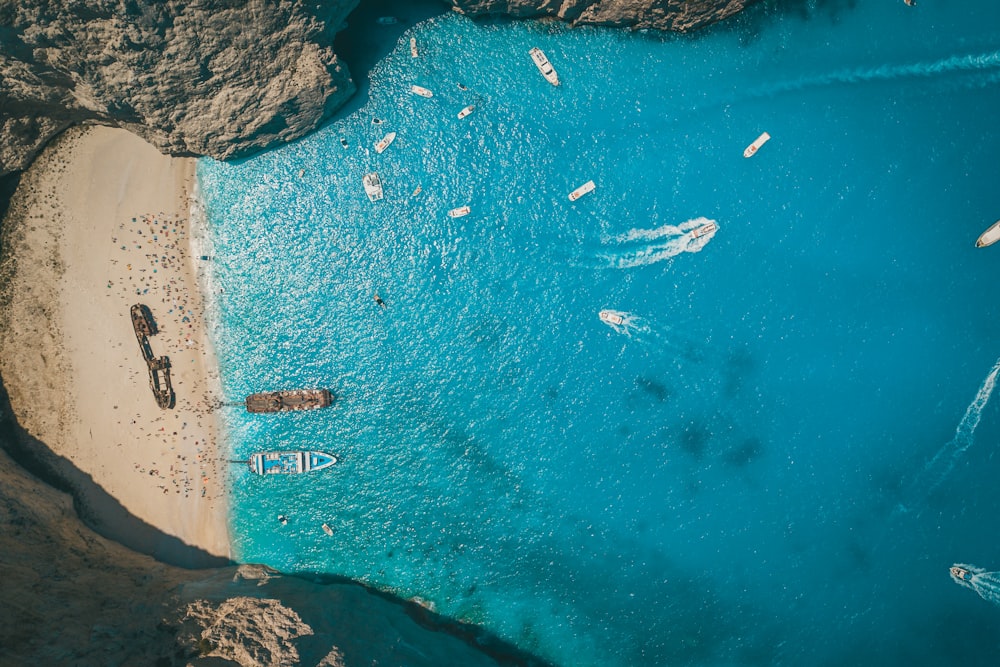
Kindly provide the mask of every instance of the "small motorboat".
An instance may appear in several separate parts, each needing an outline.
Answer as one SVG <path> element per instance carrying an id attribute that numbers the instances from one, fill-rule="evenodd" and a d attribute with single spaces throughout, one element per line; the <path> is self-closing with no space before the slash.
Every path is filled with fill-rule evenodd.
<path id="1" fill-rule="evenodd" d="M 372 173 L 365 174 L 362 179 L 365 192 L 371 202 L 375 202 L 383 198 L 383 187 L 380 178 L 376 172 L 370 172 Z"/>
<path id="2" fill-rule="evenodd" d="M 614 325 L 621 325 L 625 322 L 623 316 L 612 310 L 605 309 L 599 312 L 599 318 L 607 324 Z"/>
<path id="3" fill-rule="evenodd" d="M 575 201 L 584 195 L 591 192 L 595 189 L 595 184 L 593 180 L 590 180 L 585 183 L 574 190 L 569 195 L 569 201 Z"/>
<path id="4" fill-rule="evenodd" d="M 980 248 L 989 246 L 1000 240 L 1000 220 L 998 220 L 980 235 L 976 242 L 976 247 Z"/>
<path id="5" fill-rule="evenodd" d="M 462 119 L 470 115 L 475 109 L 475 105 L 469 105 L 462 109 L 457 115 L 458 119 Z"/>
<path id="6" fill-rule="evenodd" d="M 415 37 L 410 37 L 410 52 L 412 58 L 418 58 L 418 53 L 417 46 Z"/>
<path id="7" fill-rule="evenodd" d="M 411 197 L 415 197 L 421 193 L 422 191 L 422 186 L 418 185 L 415 189 L 411 195 Z"/>
<path id="8" fill-rule="evenodd" d="M 546 80 L 550 82 L 553 86 L 558 86 L 560 83 L 556 72 L 544 53 L 538 47 L 533 47 L 529 52 L 532 59 L 535 64 Z"/>
<path id="9" fill-rule="evenodd" d="M 470 206 L 466 205 L 448 211 L 448 215 L 453 218 L 457 218 L 462 217 L 468 215 L 471 211 Z"/>
<path id="10" fill-rule="evenodd" d="M 764 132 L 745 149 L 744 154 L 745 159 L 753 156 L 759 149 L 762 146 L 772 137 L 766 132 Z"/>
<path id="11" fill-rule="evenodd" d="M 411 85 L 410 88 L 411 92 L 419 96 L 427 98 L 431 98 L 433 95 L 432 91 L 428 90 L 428 89 L 418 85 Z"/>
<path id="12" fill-rule="evenodd" d="M 718 226 L 716 222 L 710 221 L 690 231 L 689 233 L 692 239 L 697 239 L 712 233 L 718 230 Z"/>
<path id="13" fill-rule="evenodd" d="M 323 523 L 321 527 L 322 527 L 322 529 L 327 535 L 332 537 L 334 533 L 333 529 L 326 523 Z"/>
<path id="14" fill-rule="evenodd" d="M 315 451 L 289 451 L 285 452 L 259 452 L 252 454 L 247 462 L 252 472 L 259 475 L 284 474 L 298 474 L 322 470 L 334 465 L 338 462 L 337 457 L 331 454 Z"/>
<path id="15" fill-rule="evenodd" d="M 971 581 L 973 574 L 967 570 L 959 566 L 952 566 L 950 569 L 950 573 L 955 579 L 966 582 Z"/>
<path id="16" fill-rule="evenodd" d="M 375 145 L 376 153 L 381 154 L 392 142 L 396 136 L 396 132 L 389 132 L 379 141 Z"/>
<path id="17" fill-rule="evenodd" d="M 345 138 L 341 138 L 340 141 L 341 144 L 344 149 L 347 149 L 348 147 L 348 143 Z"/>

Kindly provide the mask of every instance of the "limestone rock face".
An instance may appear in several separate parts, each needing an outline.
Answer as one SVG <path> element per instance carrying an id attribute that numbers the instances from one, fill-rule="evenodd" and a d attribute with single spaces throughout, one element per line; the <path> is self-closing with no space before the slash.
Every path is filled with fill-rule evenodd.
<path id="1" fill-rule="evenodd" d="M 470 16 L 493 14 L 504 14 L 516 17 L 532 17 L 551 16 L 576 24 L 589 24 L 626 27 L 634 29 L 651 29 L 677 31 L 682 32 L 692 30 L 733 15 L 758 0 L 448 0 L 456 10 Z"/>
<path id="2" fill-rule="evenodd" d="M 332 49 L 332 39 L 358 0 L 250 0 L 235 2 L 220 0 L 90 0 L 82 3 L 63 0 L 0 0 L 0 174 L 23 169 L 45 142 L 70 125 L 89 122 L 120 126 L 135 132 L 166 153 L 233 158 L 297 138 L 316 127 L 355 92 L 351 77 Z"/>

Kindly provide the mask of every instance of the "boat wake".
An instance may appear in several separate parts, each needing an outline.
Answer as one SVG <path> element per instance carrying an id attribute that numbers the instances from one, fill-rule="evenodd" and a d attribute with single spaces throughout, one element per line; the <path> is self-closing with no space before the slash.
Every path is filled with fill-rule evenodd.
<path id="1" fill-rule="evenodd" d="M 665 225 L 652 229 L 633 229 L 626 233 L 606 240 L 605 246 L 612 246 L 613 250 L 598 253 L 598 264 L 603 268 L 625 269 L 651 265 L 671 258 L 685 252 L 692 253 L 699 252 L 711 241 L 718 229 L 716 221 L 700 217 L 675 225 Z"/>
<path id="2" fill-rule="evenodd" d="M 974 399 L 967 409 L 956 429 L 954 436 L 931 458 L 910 486 L 913 493 L 920 492 L 924 497 L 937 489 L 945 480 L 952 471 L 960 458 L 969 448 L 973 442 L 974 433 L 981 419 L 982 412 L 994 390 L 998 374 L 1000 374 L 1000 359 L 998 359 L 981 386 Z M 898 511 L 905 512 L 909 509 L 902 505 L 897 507 Z M 912 493 L 907 497 L 913 497 Z"/>
<path id="3" fill-rule="evenodd" d="M 982 568 L 971 565 L 958 563 L 952 566 L 951 573 L 952 579 L 958 584 L 975 591 L 985 600 L 1000 605 L 1000 572 L 987 572 Z M 971 576 L 966 578 L 955 572 L 956 568 L 965 571 Z"/>
<path id="4" fill-rule="evenodd" d="M 800 91 L 805 89 L 838 84 L 851 84 L 917 78 L 929 78 L 952 74 L 994 72 L 983 85 L 993 82 L 1000 73 L 1000 50 L 991 53 L 956 56 L 936 61 L 844 70 L 782 82 L 777 82 L 765 87 L 751 91 L 747 97 L 753 98 L 768 97 L 779 94 Z"/>

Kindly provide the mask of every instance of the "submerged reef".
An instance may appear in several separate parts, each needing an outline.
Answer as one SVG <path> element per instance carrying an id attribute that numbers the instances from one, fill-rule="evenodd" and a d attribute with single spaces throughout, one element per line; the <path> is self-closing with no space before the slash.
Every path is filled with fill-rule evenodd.
<path id="1" fill-rule="evenodd" d="M 332 48 L 336 33 L 345 28 L 348 14 L 358 6 L 358 0 L 291 0 L 279 3 L 256 0 L 238 3 L 204 0 L 199 2 L 102 0 L 87 3 L 41 0 L 0 0 L 0 175 L 23 170 L 50 139 L 74 124 L 93 123 L 122 127 L 137 134 L 166 154 L 233 159 L 291 141 L 316 128 L 351 97 L 356 88 L 346 67 Z M 442 11 L 450 7 L 468 16 L 505 15 L 521 18 L 550 16 L 572 23 L 687 31 L 730 16 L 757 0 L 442 0 Z"/>

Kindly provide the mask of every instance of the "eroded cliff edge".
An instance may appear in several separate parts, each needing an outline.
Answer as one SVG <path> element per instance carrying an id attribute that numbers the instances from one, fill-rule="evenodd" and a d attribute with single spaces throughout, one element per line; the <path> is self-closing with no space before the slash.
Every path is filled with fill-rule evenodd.
<path id="1" fill-rule="evenodd" d="M 40 0 L 0 0 L 0 176 L 24 169 L 47 142 L 67 127 L 84 122 L 125 127 L 169 155 L 237 158 L 299 138 L 317 127 L 350 98 L 356 88 L 346 67 L 334 51 L 332 41 L 359 0 L 304 0 L 227 2 L 220 0 L 162 0 L 90 0 L 83 2 Z M 756 0 L 442 0 L 442 10 L 451 7 L 469 16 L 555 17 L 571 23 L 687 31 L 730 16 Z"/>

